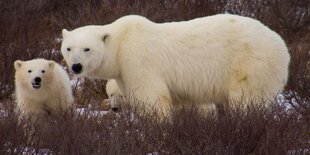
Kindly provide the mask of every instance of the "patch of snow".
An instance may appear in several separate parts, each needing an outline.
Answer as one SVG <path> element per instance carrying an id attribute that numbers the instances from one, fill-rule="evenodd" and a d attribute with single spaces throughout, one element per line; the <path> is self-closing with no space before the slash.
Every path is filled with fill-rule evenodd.
<path id="1" fill-rule="evenodd" d="M 100 110 L 92 110 L 88 108 L 78 108 L 77 107 L 76 112 L 81 115 L 85 115 L 91 117 L 97 117 L 97 116 L 101 117 L 108 114 L 109 112 L 110 111 Z"/>
<path id="2" fill-rule="evenodd" d="M 284 106 L 286 111 L 292 110 L 293 108 L 293 107 L 290 103 L 290 101 L 286 100 L 283 94 L 281 93 L 279 94 L 278 94 L 277 98 L 276 96 L 277 101 L 279 104 Z M 294 102 L 296 103 L 296 100 L 291 101 Z"/>
<path id="3" fill-rule="evenodd" d="M 74 76 L 71 80 L 71 85 L 74 86 L 80 86 L 81 83 L 79 79 L 75 77 Z"/>
<path id="4" fill-rule="evenodd" d="M 310 148 L 308 149 L 304 149 L 290 150 L 287 152 L 287 155 L 292 155 L 299 154 L 303 155 L 310 154 Z"/>
<path id="5" fill-rule="evenodd" d="M 56 49 L 52 49 L 51 53 L 53 54 L 51 55 L 58 55 L 59 53 L 60 52 Z"/>
<path id="6" fill-rule="evenodd" d="M 8 115 L 8 111 L 1 109 L 0 112 L 0 118 L 8 117 L 9 113 Z"/>
<path id="7" fill-rule="evenodd" d="M 63 39 L 61 38 L 57 38 L 54 40 L 58 43 L 61 43 Z"/>
<path id="8" fill-rule="evenodd" d="M 159 152 L 153 152 L 152 153 L 148 153 L 145 155 L 159 155 Z"/>
<path id="9" fill-rule="evenodd" d="M 16 148 L 13 150 L 10 149 L 8 150 L 7 151 L 8 154 L 15 154 L 20 153 L 23 155 L 46 155 L 53 154 L 52 151 L 46 148 L 37 149 L 30 147 L 26 147 L 18 149 Z M 21 152 L 22 150 L 22 153 Z"/>

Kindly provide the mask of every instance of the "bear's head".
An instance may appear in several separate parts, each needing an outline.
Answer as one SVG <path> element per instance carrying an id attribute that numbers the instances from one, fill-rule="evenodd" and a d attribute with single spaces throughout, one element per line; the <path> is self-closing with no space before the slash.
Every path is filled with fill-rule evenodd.
<path id="1" fill-rule="evenodd" d="M 18 87 L 22 87 L 22 89 L 25 89 L 29 91 L 35 90 L 34 91 L 42 89 L 42 87 L 48 87 L 48 85 L 53 84 L 52 82 L 54 77 L 54 73 L 53 71 L 55 67 L 55 63 L 54 61 L 50 61 L 43 59 L 32 59 L 34 60 L 25 61 L 17 60 L 14 62 L 14 66 L 16 71 L 15 73 L 15 77 L 16 85 L 18 85 Z"/>
<path id="2" fill-rule="evenodd" d="M 63 39 L 61 47 L 61 52 L 68 65 L 70 72 L 79 77 L 86 76 L 94 78 L 101 78 L 105 79 L 109 78 L 110 74 L 111 68 L 115 62 L 114 63 L 115 54 L 112 53 L 109 47 L 110 41 L 110 35 L 106 33 L 99 31 L 95 28 L 91 26 L 86 26 L 70 31 L 68 31 L 65 29 L 62 30 Z"/>

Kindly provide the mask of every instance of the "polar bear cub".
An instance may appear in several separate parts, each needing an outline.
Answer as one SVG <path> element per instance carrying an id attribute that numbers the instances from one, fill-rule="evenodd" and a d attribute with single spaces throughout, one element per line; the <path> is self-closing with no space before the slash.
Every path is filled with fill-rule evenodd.
<path id="1" fill-rule="evenodd" d="M 118 110 L 120 107 L 120 103 L 124 102 L 125 98 L 123 90 L 122 91 L 120 87 L 114 79 L 109 79 L 106 84 L 106 92 L 108 96 L 108 101 L 106 102 L 110 103 L 112 111 L 118 111 Z"/>
<path id="2" fill-rule="evenodd" d="M 287 81 L 290 56 L 285 43 L 280 36 L 257 20 L 236 15 L 220 14 L 186 21 L 165 23 L 155 23 L 144 17 L 133 15 L 122 17 L 111 24 L 100 26 L 93 25 L 81 27 L 71 31 L 62 30 L 63 40 L 61 48 L 61 52 L 69 66 L 71 72 L 77 76 L 104 79 L 115 79 L 124 92 L 125 96 L 131 96 L 148 105 L 145 110 L 160 112 L 168 117 L 170 109 L 174 104 L 184 100 L 199 104 L 206 104 L 228 102 L 232 104 L 237 103 L 243 105 L 250 101 L 259 102 L 273 99 L 283 88 Z"/>
<path id="3" fill-rule="evenodd" d="M 15 71 L 15 93 L 16 97 L 17 107 L 22 117 L 26 117 L 30 114 L 35 116 L 39 114 L 51 114 L 62 111 L 66 110 L 71 107 L 73 102 L 73 98 L 70 80 L 65 70 L 59 65 L 53 61 L 42 59 L 35 59 L 27 61 L 16 60 L 14 63 Z"/>

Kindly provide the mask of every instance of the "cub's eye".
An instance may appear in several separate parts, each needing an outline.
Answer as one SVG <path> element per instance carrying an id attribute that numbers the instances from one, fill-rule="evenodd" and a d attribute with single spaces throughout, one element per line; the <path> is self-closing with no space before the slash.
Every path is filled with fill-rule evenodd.
<path id="1" fill-rule="evenodd" d="M 43 73 L 45 73 L 45 70 L 40 71 Z"/>
<path id="2" fill-rule="evenodd" d="M 67 51 L 71 51 L 71 48 L 67 48 Z"/>
<path id="3" fill-rule="evenodd" d="M 85 52 L 87 52 L 91 50 L 89 48 L 85 48 L 84 51 Z"/>
<path id="4" fill-rule="evenodd" d="M 28 70 L 28 73 L 31 73 L 32 71 L 33 70 Z"/>

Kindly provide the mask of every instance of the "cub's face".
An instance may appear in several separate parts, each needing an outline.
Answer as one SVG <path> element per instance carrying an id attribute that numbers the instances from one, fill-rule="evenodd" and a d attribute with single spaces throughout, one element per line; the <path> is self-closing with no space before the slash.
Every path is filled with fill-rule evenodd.
<path id="1" fill-rule="evenodd" d="M 53 75 L 53 70 L 55 66 L 55 62 L 42 59 L 33 59 L 35 60 L 26 61 L 16 60 L 14 63 L 15 71 L 16 69 L 15 76 L 16 84 L 21 85 L 23 88 L 31 90 L 37 90 L 41 89 L 49 84 L 51 84 L 54 74 Z"/>
<path id="2" fill-rule="evenodd" d="M 108 81 L 106 85 L 106 91 L 109 98 L 106 100 L 111 106 L 111 110 L 117 112 L 119 110 L 120 106 L 119 104 L 124 101 L 125 101 L 125 97 L 123 91 L 122 93 L 121 89 L 115 80 L 111 79 L 109 80 Z"/>
<path id="3" fill-rule="evenodd" d="M 64 29 L 62 32 L 63 38 L 61 48 L 61 52 L 68 65 L 70 72 L 79 77 L 88 76 L 95 73 L 105 57 L 106 52 L 105 49 L 105 40 L 108 36 L 93 33 L 86 31 L 77 31 L 79 30 L 68 31 Z"/>

